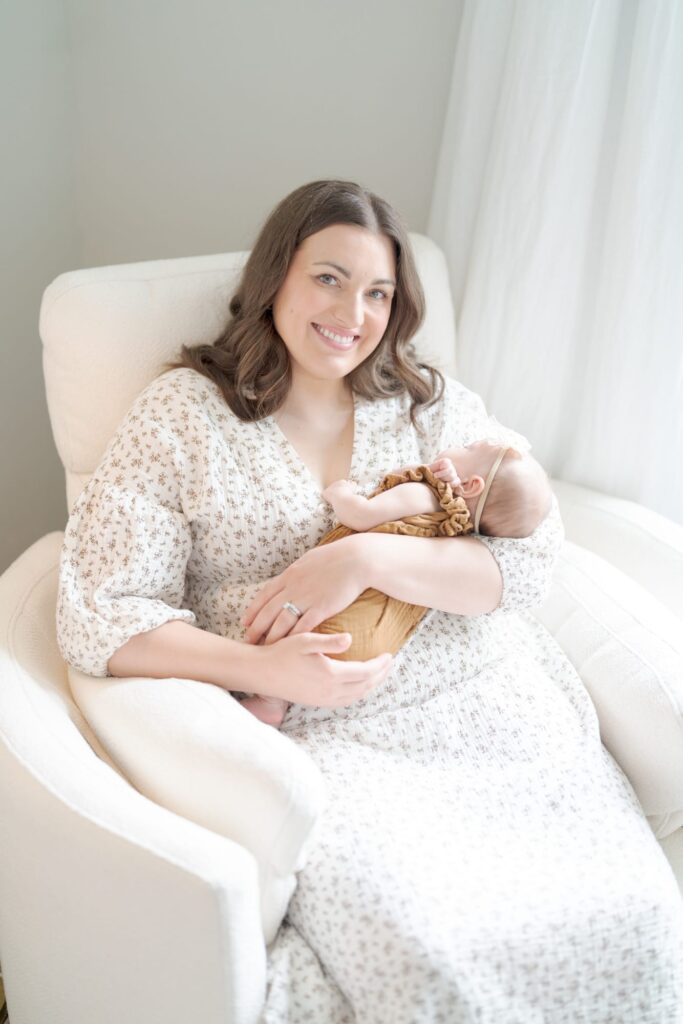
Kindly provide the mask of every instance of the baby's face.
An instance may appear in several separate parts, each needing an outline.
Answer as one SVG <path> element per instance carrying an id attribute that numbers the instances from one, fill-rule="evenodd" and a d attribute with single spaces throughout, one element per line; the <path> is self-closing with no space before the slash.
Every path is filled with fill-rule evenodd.
<path id="1" fill-rule="evenodd" d="M 440 453 L 440 457 L 446 457 L 451 459 L 462 482 L 475 476 L 486 478 L 500 450 L 500 445 L 489 442 L 485 440 L 480 440 L 463 447 L 450 448 Z"/>

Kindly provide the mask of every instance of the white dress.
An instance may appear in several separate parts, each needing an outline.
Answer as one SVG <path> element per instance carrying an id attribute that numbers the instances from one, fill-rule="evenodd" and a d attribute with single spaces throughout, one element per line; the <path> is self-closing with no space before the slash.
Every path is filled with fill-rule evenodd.
<path id="1" fill-rule="evenodd" d="M 683 905 L 672 873 L 625 777 L 601 745 L 595 713 L 582 684 L 556 644 L 526 610 L 541 602 L 563 532 L 556 508 L 529 539 L 483 539 L 500 566 L 505 588 L 500 610 L 474 619 L 431 610 L 396 658 L 388 680 L 368 697 L 343 710 L 291 707 L 282 730 L 317 762 L 329 785 L 328 803 L 286 919 L 269 951 L 269 983 L 263 1024 L 679 1024 L 683 1019 Z M 64 658 L 88 674 L 106 675 L 108 657 L 131 636 L 178 617 L 230 638 L 243 639 L 240 616 L 262 584 L 314 545 L 334 521 L 315 481 L 271 417 L 248 425 L 233 416 L 215 385 L 193 371 L 181 368 L 154 380 L 135 402 L 74 509 L 67 528 L 60 574 L 57 633 Z M 430 460 L 437 451 L 488 435 L 489 423 L 480 399 L 450 380 L 443 401 L 421 415 L 423 438 L 411 427 L 406 396 L 374 402 L 355 397 L 355 430 L 351 478 L 367 494 L 391 467 Z"/>

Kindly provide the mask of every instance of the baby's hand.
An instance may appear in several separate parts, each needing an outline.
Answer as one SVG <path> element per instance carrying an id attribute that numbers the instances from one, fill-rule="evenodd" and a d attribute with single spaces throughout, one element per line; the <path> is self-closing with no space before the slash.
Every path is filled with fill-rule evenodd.
<path id="1" fill-rule="evenodd" d="M 459 485 L 461 482 L 454 464 L 450 458 L 445 457 L 438 457 L 429 467 L 435 476 L 454 487 Z"/>

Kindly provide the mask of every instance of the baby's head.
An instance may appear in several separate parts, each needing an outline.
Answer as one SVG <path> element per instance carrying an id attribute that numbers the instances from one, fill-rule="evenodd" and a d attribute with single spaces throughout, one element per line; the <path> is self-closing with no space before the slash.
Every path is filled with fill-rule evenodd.
<path id="1" fill-rule="evenodd" d="M 551 489 L 546 473 L 537 461 L 527 452 L 521 452 L 512 447 L 486 441 L 477 441 L 464 448 L 448 450 L 460 479 L 460 484 L 453 487 L 454 493 L 464 496 L 477 532 L 484 535 L 519 538 L 529 536 L 548 513 L 551 501 Z"/>

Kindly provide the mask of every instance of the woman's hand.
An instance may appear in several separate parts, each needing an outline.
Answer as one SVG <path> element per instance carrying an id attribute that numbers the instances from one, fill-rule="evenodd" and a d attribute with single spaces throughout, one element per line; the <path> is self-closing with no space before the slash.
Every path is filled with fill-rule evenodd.
<path id="1" fill-rule="evenodd" d="M 246 642 L 271 644 L 286 636 L 310 632 L 322 622 L 348 607 L 368 585 L 364 575 L 363 536 L 357 535 L 311 549 L 263 587 L 246 610 L 242 621 L 246 628 Z M 290 610 L 282 607 L 286 602 L 292 602 L 303 614 L 299 618 Z"/>
<path id="2" fill-rule="evenodd" d="M 391 669 L 392 657 L 387 653 L 363 662 L 338 660 L 328 656 L 345 651 L 351 642 L 350 633 L 330 634 L 306 633 L 294 636 L 288 636 L 273 644 L 269 644 L 255 649 L 259 693 L 268 697 L 278 697 L 294 703 L 318 707 L 340 707 L 349 705 L 365 696 L 385 679 Z"/>

